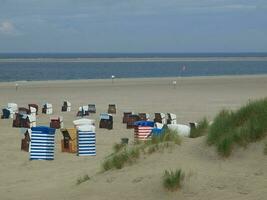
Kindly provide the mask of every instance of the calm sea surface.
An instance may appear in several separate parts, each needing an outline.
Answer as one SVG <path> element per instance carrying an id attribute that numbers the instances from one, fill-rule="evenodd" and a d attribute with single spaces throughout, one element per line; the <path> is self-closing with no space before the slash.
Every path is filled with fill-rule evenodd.
<path id="1" fill-rule="evenodd" d="M 13 81 L 53 80 L 88 79 L 101 79 L 110 78 L 112 74 L 119 78 L 163 77 L 186 76 L 202 76 L 239 75 L 262 74 L 267 74 L 267 53 L 242 53 L 238 54 L 0 54 L 0 82 Z"/>

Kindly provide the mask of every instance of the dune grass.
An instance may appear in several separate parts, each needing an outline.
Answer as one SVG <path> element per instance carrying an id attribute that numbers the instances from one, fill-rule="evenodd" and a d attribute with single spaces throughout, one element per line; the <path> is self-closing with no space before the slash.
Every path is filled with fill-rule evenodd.
<path id="1" fill-rule="evenodd" d="M 165 170 L 163 178 L 163 184 L 164 188 L 165 188 L 170 191 L 175 191 L 181 188 L 182 181 L 184 180 L 184 174 L 181 169 L 175 171 L 169 170 L 171 171 Z"/>
<path id="2" fill-rule="evenodd" d="M 79 185 L 82 183 L 86 182 L 86 181 L 90 180 L 90 178 L 87 174 L 82 177 L 78 178 L 76 184 Z"/>
<path id="3" fill-rule="evenodd" d="M 267 141 L 265 144 L 264 150 L 264 154 L 267 155 Z"/>
<path id="4" fill-rule="evenodd" d="M 245 147 L 250 143 L 261 139 L 266 136 L 267 128 L 267 99 L 260 99 L 262 100 L 253 101 L 249 102 L 246 106 L 241 107 L 240 109 L 236 111 L 222 110 L 215 118 L 213 123 L 210 127 L 208 132 L 207 141 L 208 145 L 215 145 L 219 154 L 226 157 L 230 155 L 235 145 L 239 145 Z"/>
<path id="5" fill-rule="evenodd" d="M 191 128 L 189 137 L 192 138 L 194 138 L 202 136 L 207 134 L 209 126 L 208 120 L 205 118 L 203 118 L 203 119 L 198 122 L 197 121 L 197 126 L 195 128 Z"/>
<path id="6" fill-rule="evenodd" d="M 102 168 L 104 172 L 105 171 L 112 169 L 120 169 L 124 167 L 126 165 L 132 164 L 137 161 L 138 158 L 140 157 L 141 153 L 146 154 L 151 154 L 158 151 L 162 151 L 167 148 L 173 147 L 174 145 L 178 145 L 182 142 L 177 132 L 166 129 L 162 135 L 158 136 L 152 136 L 151 140 L 149 140 L 142 142 L 139 141 L 134 144 L 131 146 L 127 145 L 115 144 L 113 147 L 114 152 L 107 157 L 106 158 L 102 164 Z"/>

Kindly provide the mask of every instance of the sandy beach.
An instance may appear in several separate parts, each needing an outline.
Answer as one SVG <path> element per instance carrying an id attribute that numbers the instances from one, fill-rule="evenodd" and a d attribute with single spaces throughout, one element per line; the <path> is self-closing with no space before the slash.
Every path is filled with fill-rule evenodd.
<path id="1" fill-rule="evenodd" d="M 130 199 L 149 199 L 153 200 L 172 199 L 205 200 L 211 199 L 256 200 L 265 200 L 267 195 L 267 157 L 263 153 L 264 141 L 251 144 L 245 149 L 238 147 L 230 158 L 224 159 L 218 156 L 214 148 L 206 145 L 205 136 L 195 139 L 183 138 L 182 144 L 171 151 L 167 150 L 163 153 L 156 153 L 140 159 L 134 164 L 121 169 L 100 173 L 102 163 L 105 157 L 111 153 L 114 143 L 119 143 L 122 137 L 128 137 L 133 143 L 133 129 L 127 130 L 126 125 L 121 123 L 123 111 L 144 112 L 150 113 L 152 117 L 155 112 L 176 113 L 178 123 L 187 124 L 192 121 L 197 121 L 206 116 L 209 121 L 222 109 L 236 109 L 252 100 L 267 97 L 267 76 L 245 76 L 166 78 L 136 79 L 116 79 L 113 84 L 110 80 L 87 80 L 24 82 L 18 82 L 18 91 L 16 91 L 14 82 L 0 83 L 0 106 L 4 106 L 9 102 L 13 102 L 25 108 L 30 103 L 36 103 L 40 108 L 43 103 L 48 102 L 53 104 L 54 114 L 64 116 L 64 126 L 68 128 L 73 126 L 79 106 L 91 103 L 96 104 L 97 113 L 88 117 L 96 120 L 97 155 L 89 157 L 79 157 L 73 154 L 62 153 L 60 148 L 61 132 L 57 129 L 56 136 L 56 146 L 55 161 L 29 161 L 29 153 L 19 150 L 22 137 L 18 128 L 12 128 L 12 119 L 0 120 L 0 145 L 0 199 L 17 200 L 55 199 L 78 200 Z M 176 192 L 167 192 L 162 185 L 162 177 L 165 169 L 176 169 L 181 168 L 186 174 L 183 188 Z M 106 112 L 109 103 L 117 104 L 117 113 L 114 117 L 114 130 L 98 129 L 99 113 Z M 37 118 L 37 125 L 49 125 L 50 115 L 39 114 Z M 62 102 L 66 99 L 72 103 L 72 111 L 61 113 Z M 77 179 L 87 173 L 92 179 L 76 186 Z M 172 84 L 173 79 L 177 81 L 176 88 Z"/>

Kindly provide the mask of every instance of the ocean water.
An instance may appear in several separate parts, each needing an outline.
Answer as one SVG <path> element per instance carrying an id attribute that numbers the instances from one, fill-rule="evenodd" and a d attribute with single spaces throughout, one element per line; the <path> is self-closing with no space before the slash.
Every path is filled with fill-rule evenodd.
<path id="1" fill-rule="evenodd" d="M 267 74 L 267 53 L 254 54 L 250 53 L 243 54 L 238 54 L 0 54 L 0 82 L 13 81 L 60 80 L 81 79 L 101 79 L 110 78 L 112 74 L 119 78 L 131 78 L 154 77 L 171 77 L 180 76 L 184 77 L 193 76 L 210 76 L 233 75 L 244 75 Z"/>

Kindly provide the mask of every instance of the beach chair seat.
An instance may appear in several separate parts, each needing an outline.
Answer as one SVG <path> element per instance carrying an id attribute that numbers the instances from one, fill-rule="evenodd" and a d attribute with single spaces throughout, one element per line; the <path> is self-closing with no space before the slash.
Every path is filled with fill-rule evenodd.
<path id="1" fill-rule="evenodd" d="M 62 132 L 63 138 L 61 141 L 61 151 L 64 152 L 73 153 L 77 153 L 77 130 L 74 128 L 70 128 L 66 129 L 64 128 L 59 130 Z"/>

